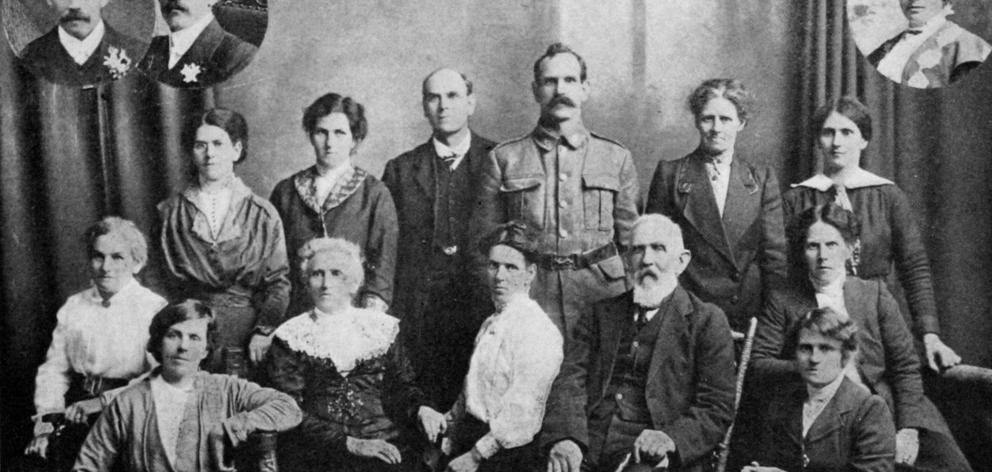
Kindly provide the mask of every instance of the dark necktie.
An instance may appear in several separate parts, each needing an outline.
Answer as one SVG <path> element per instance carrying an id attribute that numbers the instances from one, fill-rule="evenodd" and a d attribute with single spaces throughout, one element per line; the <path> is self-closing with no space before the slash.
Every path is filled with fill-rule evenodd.
<path id="1" fill-rule="evenodd" d="M 644 328 L 648 322 L 647 316 L 647 312 L 651 310 L 650 308 L 642 307 L 638 307 L 637 316 L 635 322 L 635 327 L 638 332 Z"/>
<path id="2" fill-rule="evenodd" d="M 449 170 L 453 170 L 453 164 L 458 160 L 458 155 L 454 153 L 447 155 L 443 156 L 439 156 L 442 162 Z"/>

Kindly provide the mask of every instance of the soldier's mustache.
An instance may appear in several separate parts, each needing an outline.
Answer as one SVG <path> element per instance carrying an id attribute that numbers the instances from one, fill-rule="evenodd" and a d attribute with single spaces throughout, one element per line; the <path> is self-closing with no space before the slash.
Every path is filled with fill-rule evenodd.
<path id="1" fill-rule="evenodd" d="M 177 0 L 169 1 L 163 3 L 162 9 L 166 12 L 179 11 L 188 12 L 188 9 Z"/>
<path id="2" fill-rule="evenodd" d="M 565 105 L 572 107 L 576 106 L 575 102 L 566 96 L 562 95 L 563 96 L 558 96 L 554 97 L 550 103 L 551 108 L 552 107 L 560 104 Z"/>
<path id="3" fill-rule="evenodd" d="M 74 21 L 90 21 L 90 16 L 77 9 L 69 9 L 60 19 L 60 23 L 66 23 Z"/>

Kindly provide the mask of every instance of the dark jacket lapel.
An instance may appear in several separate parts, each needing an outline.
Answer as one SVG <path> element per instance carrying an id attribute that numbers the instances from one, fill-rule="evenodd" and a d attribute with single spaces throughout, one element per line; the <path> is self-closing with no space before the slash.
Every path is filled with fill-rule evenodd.
<path id="1" fill-rule="evenodd" d="M 412 167 L 412 172 L 413 178 L 418 186 L 432 202 L 435 200 L 435 173 L 433 160 L 437 159 L 436 152 L 434 149 L 432 141 L 428 140 L 426 144 L 421 147 Z"/>
<path id="2" fill-rule="evenodd" d="M 761 193 L 757 182 L 749 165 L 735 158 L 731 164 L 728 189 L 722 221 L 722 226 L 725 232 L 731 253 L 736 254 L 737 244 L 746 231 L 751 227 L 758 218 L 761 205 Z"/>
<path id="3" fill-rule="evenodd" d="M 828 403 L 820 414 L 814 421 L 806 435 L 806 444 L 811 444 L 831 435 L 836 430 L 842 427 L 844 424 L 845 417 L 855 406 L 853 402 L 853 392 L 849 389 L 858 388 L 854 384 L 846 379 L 843 379 L 834 396 Z M 800 411 L 800 419 L 802 415 Z"/>
<path id="4" fill-rule="evenodd" d="M 176 64 L 175 70 L 188 63 L 194 63 L 201 66 L 210 63 L 215 51 L 221 44 L 226 33 L 219 24 L 215 18 L 201 33 L 182 57 Z"/>
<path id="5" fill-rule="evenodd" d="M 667 390 L 655 386 L 673 374 L 664 369 L 666 359 L 684 357 L 690 344 L 687 315 L 693 312 L 693 307 L 686 291 L 678 286 L 663 304 L 655 316 L 661 317 L 661 325 L 658 330 L 650 364 L 646 387 L 648 391 L 663 392 Z M 665 405 L 672 404 L 667 402 L 661 402 Z M 649 398 L 649 410 L 651 407 Z"/>
<path id="6" fill-rule="evenodd" d="M 694 226 L 706 241 L 727 259 L 736 263 L 730 249 L 706 170 L 703 158 L 694 152 L 689 156 L 676 177 L 676 189 L 684 199 L 683 213 L 687 221 Z"/>
<path id="7" fill-rule="evenodd" d="M 616 358 L 626 321 L 632 317 L 634 308 L 632 290 L 621 296 L 617 303 L 606 304 L 600 305 L 605 308 L 604 316 L 600 317 L 600 343 L 603 373 L 600 392 L 597 398 L 602 398 L 605 394 L 613 374 Z"/>

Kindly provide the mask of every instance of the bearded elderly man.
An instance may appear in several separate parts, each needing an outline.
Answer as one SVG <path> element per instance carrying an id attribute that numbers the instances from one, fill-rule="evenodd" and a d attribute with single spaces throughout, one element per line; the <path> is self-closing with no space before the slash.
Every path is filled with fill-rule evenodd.
<path id="1" fill-rule="evenodd" d="M 141 70 L 156 80 L 174 87 L 197 88 L 210 86 L 225 81 L 248 65 L 257 51 L 256 46 L 223 29 L 213 15 L 212 8 L 219 0 L 159 0 L 161 11 L 171 33 L 154 37 L 147 53 L 139 66 Z"/>
<path id="2" fill-rule="evenodd" d="M 111 0 L 46 0 L 48 7 L 58 18 L 58 25 L 47 33 L 31 42 L 21 53 L 21 60 L 35 75 L 56 83 L 75 86 L 82 86 L 123 77 L 142 56 L 147 48 L 147 44 L 117 31 L 102 19 L 102 10 Z"/>
<path id="3" fill-rule="evenodd" d="M 631 153 L 620 144 L 589 132 L 582 122 L 582 105 L 590 96 L 591 87 L 585 62 L 575 51 L 560 43 L 551 45 L 534 64 L 533 96 L 540 107 L 540 119 L 535 129 L 527 135 L 501 144 L 493 149 L 485 163 L 472 223 L 472 234 L 479 236 L 489 233 L 494 226 L 512 220 L 518 220 L 537 230 L 537 270 L 532 295 L 568 339 L 574 330 L 581 307 L 602 299 L 613 297 L 629 289 L 616 243 L 624 241 L 637 214 L 638 183 Z"/>
<path id="4" fill-rule="evenodd" d="M 596 304 L 583 314 L 548 402 L 540 443 L 551 450 L 547 470 L 577 472 L 584 459 L 584 470 L 600 471 L 647 470 L 665 464 L 669 470 L 688 471 L 704 470 L 731 421 L 735 376 L 732 338 L 728 322 L 720 308 L 701 300 L 678 285 L 678 275 L 689 265 L 690 253 L 684 249 L 680 228 L 665 216 L 650 213 L 635 220 L 629 242 L 628 267 L 635 284 L 633 290 Z"/>

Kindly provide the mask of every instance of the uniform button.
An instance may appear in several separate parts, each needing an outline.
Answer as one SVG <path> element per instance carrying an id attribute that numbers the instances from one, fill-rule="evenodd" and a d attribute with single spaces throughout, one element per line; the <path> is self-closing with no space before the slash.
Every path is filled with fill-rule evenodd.
<path id="1" fill-rule="evenodd" d="M 636 341 L 635 340 L 632 344 L 632 346 L 635 350 L 636 349 L 639 347 L 639 343 Z"/>
<path id="2" fill-rule="evenodd" d="M 567 202 L 565 201 L 559 201 L 559 207 L 564 209 L 565 208 L 567 207 Z"/>
<path id="3" fill-rule="evenodd" d="M 568 233 L 566 230 L 562 229 L 560 229 L 559 232 L 559 237 L 563 239 L 568 237 Z"/>
<path id="4" fill-rule="evenodd" d="M 739 296 L 735 295 L 733 297 L 732 295 L 731 302 L 733 304 L 737 304 L 740 300 Z"/>
<path id="5" fill-rule="evenodd" d="M 564 173 L 560 173 L 559 176 L 559 181 L 564 182 L 566 181 L 568 176 Z"/>
<path id="6" fill-rule="evenodd" d="M 738 271 L 736 271 L 732 273 L 731 277 L 733 281 L 740 281 L 741 277 L 741 273 Z"/>
<path id="7" fill-rule="evenodd" d="M 623 399 L 623 395 L 621 393 L 617 393 L 615 396 L 615 398 L 617 401 L 621 401 Z"/>

